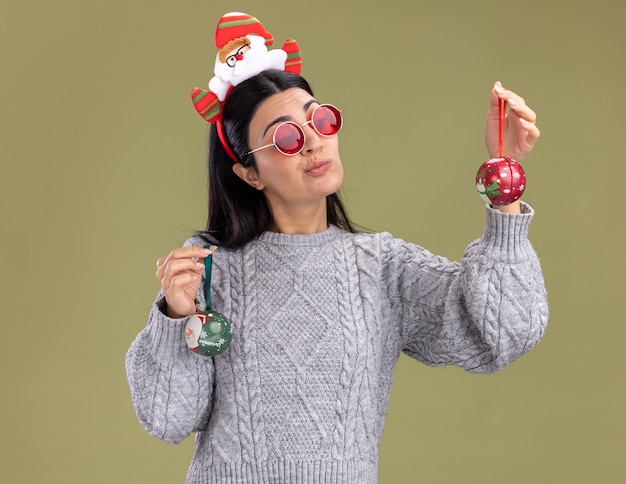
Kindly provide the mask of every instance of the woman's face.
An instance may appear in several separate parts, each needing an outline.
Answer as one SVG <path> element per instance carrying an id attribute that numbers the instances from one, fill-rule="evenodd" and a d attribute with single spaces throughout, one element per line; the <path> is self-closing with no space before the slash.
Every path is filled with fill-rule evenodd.
<path id="1" fill-rule="evenodd" d="M 305 143 L 301 152 L 294 156 L 287 156 L 278 151 L 273 145 L 253 153 L 257 168 L 248 168 L 248 183 L 263 191 L 273 211 L 279 208 L 288 209 L 300 204 L 314 204 L 325 203 L 326 196 L 336 193 L 343 181 L 343 168 L 339 156 L 337 135 L 326 137 L 319 135 L 309 123 L 304 125 L 311 117 L 311 113 L 319 103 L 305 90 L 298 88 L 291 88 L 268 98 L 260 104 L 249 125 L 248 141 L 250 149 L 253 150 L 272 143 L 274 131 L 280 122 L 291 121 L 301 126 L 305 134 Z"/>

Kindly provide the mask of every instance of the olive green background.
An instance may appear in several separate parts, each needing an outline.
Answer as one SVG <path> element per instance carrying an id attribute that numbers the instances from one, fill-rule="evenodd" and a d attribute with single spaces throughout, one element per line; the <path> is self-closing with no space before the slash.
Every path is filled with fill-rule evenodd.
<path id="1" fill-rule="evenodd" d="M 193 448 L 192 438 L 175 447 L 155 440 L 140 428 L 131 405 L 124 367 L 125 351 L 143 326 L 158 284 L 154 277 L 155 260 L 205 224 L 205 151 L 208 126 L 194 112 L 187 95 L 193 86 L 205 86 L 212 75 L 214 58 L 213 31 L 220 15 L 233 9 L 256 15 L 275 36 L 277 48 L 287 36 L 297 38 L 303 51 L 304 71 L 320 100 L 340 105 L 346 118 L 340 148 L 346 171 L 343 193 L 355 221 L 373 230 L 385 230 L 453 259 L 460 259 L 465 245 L 483 232 L 483 204 L 475 192 L 473 176 L 485 157 L 483 129 L 490 88 L 497 79 L 521 94 L 538 113 L 542 138 L 523 164 L 529 180 L 525 198 L 537 210 L 530 237 L 541 258 L 550 298 L 551 318 L 546 336 L 536 349 L 495 376 L 469 375 L 455 368 L 429 369 L 402 356 L 397 368 L 380 457 L 381 483 L 626 483 L 625 292 L 624 162 L 625 4 L 613 0 L 500 2 L 489 0 L 288 2 L 273 0 L 233 2 L 138 0 L 0 0 L 1 332 L 0 482 L 7 483 L 182 483 Z"/>

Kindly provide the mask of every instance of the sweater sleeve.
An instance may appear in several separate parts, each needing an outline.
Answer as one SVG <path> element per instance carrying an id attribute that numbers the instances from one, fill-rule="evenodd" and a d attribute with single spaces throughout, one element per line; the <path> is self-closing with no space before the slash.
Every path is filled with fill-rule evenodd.
<path id="1" fill-rule="evenodd" d="M 468 246 L 460 263 L 452 262 L 432 254 L 422 248 L 395 240 L 388 244 L 383 267 L 383 287 L 389 287 L 390 311 L 400 323 L 400 349 L 410 356 L 431 366 L 456 365 L 469 372 L 488 373 L 497 371 L 533 348 L 543 335 L 548 319 L 547 297 L 539 260 L 527 237 L 533 212 L 529 205 L 522 204 L 522 214 L 506 214 L 487 207 L 486 230 L 482 237 Z"/>
<path id="2" fill-rule="evenodd" d="M 164 315 L 165 301 L 161 291 L 152 306 L 147 325 L 139 334 L 131 345 L 126 356 L 126 370 L 131 392 L 132 402 L 141 425 L 153 437 L 171 443 L 179 443 L 192 433 L 206 429 L 211 408 L 214 376 L 213 359 L 194 354 L 188 347 L 184 338 L 184 328 L 188 318 L 172 319 Z M 204 296 L 199 293 L 199 306 L 204 305 Z"/>

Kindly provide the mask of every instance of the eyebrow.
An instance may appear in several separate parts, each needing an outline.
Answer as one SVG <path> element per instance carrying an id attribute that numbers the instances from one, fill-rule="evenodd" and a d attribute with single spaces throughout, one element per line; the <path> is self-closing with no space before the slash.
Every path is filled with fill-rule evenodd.
<path id="1" fill-rule="evenodd" d="M 292 120 L 289 116 L 280 116 L 272 121 L 268 124 L 263 132 L 262 137 L 264 137 L 271 127 L 279 123 Z M 312 99 L 303 105 L 303 110 L 305 113 L 309 110 L 310 106 L 318 102 L 316 101 L 318 100 Z"/>

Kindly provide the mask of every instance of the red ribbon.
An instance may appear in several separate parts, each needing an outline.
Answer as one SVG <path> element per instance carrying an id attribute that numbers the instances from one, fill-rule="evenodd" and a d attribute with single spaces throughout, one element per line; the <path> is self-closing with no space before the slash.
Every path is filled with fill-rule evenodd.
<path id="1" fill-rule="evenodd" d="M 499 157 L 503 158 L 503 144 L 504 140 L 505 118 L 507 103 L 507 101 L 502 99 L 498 99 L 498 111 L 499 115 L 498 126 L 499 130 L 498 131 L 498 147 Z"/>

